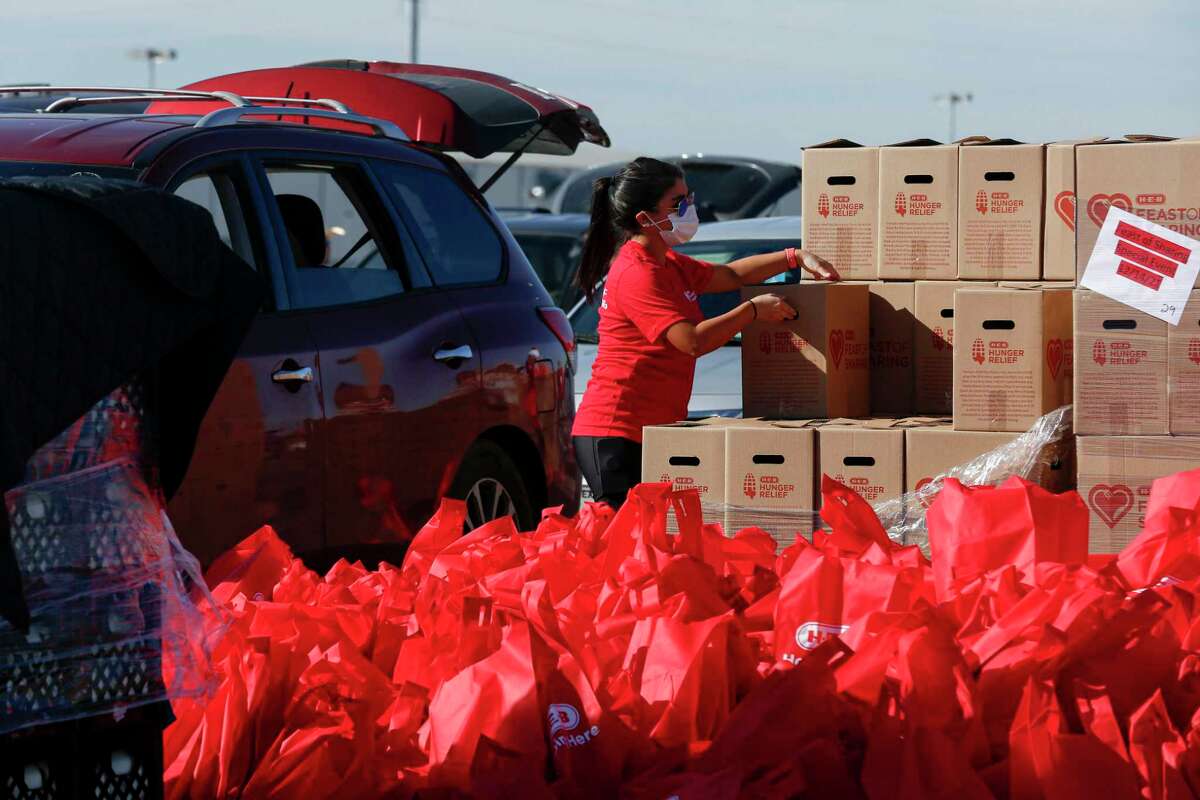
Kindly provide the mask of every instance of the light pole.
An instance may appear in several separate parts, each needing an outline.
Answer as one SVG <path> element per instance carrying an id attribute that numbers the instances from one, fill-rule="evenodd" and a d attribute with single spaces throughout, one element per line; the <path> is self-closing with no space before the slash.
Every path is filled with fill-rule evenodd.
<path id="1" fill-rule="evenodd" d="M 410 39 L 410 63 L 419 63 L 419 30 L 420 8 L 420 0 L 407 0 L 411 6 Z"/>
<path id="2" fill-rule="evenodd" d="M 933 98 L 935 102 L 941 103 L 945 103 L 949 105 L 949 133 L 948 142 L 954 142 L 956 133 L 956 109 L 958 104 L 973 101 L 973 94 L 969 92 L 960 93 L 956 92 L 950 92 L 945 94 L 937 95 Z"/>
<path id="3" fill-rule="evenodd" d="M 148 68 L 149 88 L 156 88 L 156 65 L 168 61 L 173 61 L 177 59 L 177 53 L 176 49 L 145 48 L 130 50 L 128 54 L 131 59 L 146 61 Z"/>

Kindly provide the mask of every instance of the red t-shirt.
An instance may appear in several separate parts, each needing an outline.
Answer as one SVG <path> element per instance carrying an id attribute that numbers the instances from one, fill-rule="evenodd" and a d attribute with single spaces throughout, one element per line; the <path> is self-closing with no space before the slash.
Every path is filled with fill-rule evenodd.
<path id="1" fill-rule="evenodd" d="M 641 443 L 643 426 L 675 422 L 685 418 L 692 389 L 696 359 L 680 351 L 666 339 L 666 331 L 678 322 L 700 323 L 703 318 L 697 297 L 711 281 L 714 265 L 668 250 L 665 265 L 659 265 L 642 245 L 632 240 L 621 246 L 610 267 L 599 312 L 599 346 L 592 373 L 574 422 L 574 436 L 620 437 Z"/>

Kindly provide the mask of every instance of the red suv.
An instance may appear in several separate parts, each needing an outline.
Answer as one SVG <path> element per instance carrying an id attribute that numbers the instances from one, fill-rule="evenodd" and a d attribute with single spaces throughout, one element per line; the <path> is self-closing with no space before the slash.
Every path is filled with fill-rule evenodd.
<path id="1" fill-rule="evenodd" d="M 183 541 L 205 564 L 264 522 L 272 524 L 296 551 L 322 563 L 335 555 L 389 557 L 429 517 L 442 495 L 467 499 L 471 526 L 510 512 L 526 527 L 542 506 L 578 504 L 580 484 L 571 446 L 573 334 L 505 227 L 446 150 L 480 157 L 498 151 L 570 153 L 584 140 L 607 146 L 608 140 L 589 108 L 498 76 L 445 68 L 345 61 L 233 74 L 169 92 L 118 90 L 58 98 L 41 113 L 0 114 L 0 177 L 85 173 L 144 182 L 187 197 L 209 209 L 223 239 L 267 280 L 270 293 L 205 420 L 187 479 L 169 509 Z M 100 114 L 107 103 L 148 102 L 143 114 Z"/>

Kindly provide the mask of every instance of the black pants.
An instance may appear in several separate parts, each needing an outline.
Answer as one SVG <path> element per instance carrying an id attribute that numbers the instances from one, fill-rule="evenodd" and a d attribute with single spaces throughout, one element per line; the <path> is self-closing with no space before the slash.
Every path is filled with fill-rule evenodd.
<path id="1" fill-rule="evenodd" d="M 641 482 L 641 464 L 642 444 L 621 437 L 598 437 L 576 436 L 573 440 L 578 463 L 596 501 L 609 503 L 615 510 L 623 504 L 630 489 Z"/>

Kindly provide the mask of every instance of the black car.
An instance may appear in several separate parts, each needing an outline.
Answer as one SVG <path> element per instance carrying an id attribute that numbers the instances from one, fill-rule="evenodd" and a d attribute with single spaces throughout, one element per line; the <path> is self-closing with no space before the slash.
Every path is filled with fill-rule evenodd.
<path id="1" fill-rule="evenodd" d="M 532 212 L 500 212 L 502 218 L 558 307 L 569 311 L 581 298 L 583 293 L 574 283 L 582 252 L 584 238 L 590 219 L 587 214 L 552 214 Z"/>

